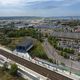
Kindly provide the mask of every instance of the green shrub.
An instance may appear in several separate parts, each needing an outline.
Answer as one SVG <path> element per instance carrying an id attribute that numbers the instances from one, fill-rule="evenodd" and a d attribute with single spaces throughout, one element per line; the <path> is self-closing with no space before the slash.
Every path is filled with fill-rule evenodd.
<path id="1" fill-rule="evenodd" d="M 16 64 L 12 64 L 10 70 L 9 69 L 10 74 L 14 76 L 18 74 L 17 73 L 18 68 Z"/>
<path id="2" fill-rule="evenodd" d="M 48 58 L 41 44 L 41 42 L 38 42 L 31 50 L 31 56 L 38 57 L 44 59 L 48 59 Z"/>
<path id="3" fill-rule="evenodd" d="M 60 54 L 62 56 L 67 59 L 69 58 L 69 55 L 66 53 L 61 51 Z"/>

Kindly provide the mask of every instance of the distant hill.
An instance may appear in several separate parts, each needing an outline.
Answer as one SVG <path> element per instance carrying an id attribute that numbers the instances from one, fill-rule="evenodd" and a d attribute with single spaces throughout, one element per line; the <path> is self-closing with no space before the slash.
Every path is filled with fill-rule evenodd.
<path id="1" fill-rule="evenodd" d="M 57 16 L 47 17 L 43 17 L 31 16 L 10 16 L 12 17 L 9 16 L 5 17 L 7 16 L 3 17 L 0 17 L 0 20 L 5 20 L 3 19 L 7 20 L 20 19 L 40 19 L 44 18 L 51 19 L 80 19 L 80 16 Z"/>
<path id="2" fill-rule="evenodd" d="M 80 19 L 80 16 L 55 16 L 51 17 L 48 18 L 50 18 L 61 19 Z"/>
<path id="3" fill-rule="evenodd" d="M 30 16 L 10 16 L 12 17 L 6 16 L 8 17 L 4 16 L 6 17 L 0 17 L 0 20 L 5 20 L 3 19 L 7 20 L 18 19 L 39 19 L 43 17 Z"/>

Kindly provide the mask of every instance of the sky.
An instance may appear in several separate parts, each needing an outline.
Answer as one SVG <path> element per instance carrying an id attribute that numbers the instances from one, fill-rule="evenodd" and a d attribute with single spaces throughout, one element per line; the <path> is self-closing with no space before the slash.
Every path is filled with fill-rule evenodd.
<path id="1" fill-rule="evenodd" d="M 53 16 L 80 16 L 80 0 L 0 0 L 0 16 L 42 16 L 46 17 Z"/>

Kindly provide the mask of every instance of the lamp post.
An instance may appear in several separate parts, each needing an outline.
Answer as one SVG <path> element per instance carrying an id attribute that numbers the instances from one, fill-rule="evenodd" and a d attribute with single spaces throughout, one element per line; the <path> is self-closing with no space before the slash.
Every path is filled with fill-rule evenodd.
<path id="1" fill-rule="evenodd" d="M 58 63 L 58 60 L 56 60 L 56 66 L 57 64 L 56 69 L 57 72 Z"/>
<path id="2" fill-rule="evenodd" d="M 46 80 L 51 80 L 48 78 L 49 76 L 49 74 L 47 74 L 47 78 Z"/>
<path id="3" fill-rule="evenodd" d="M 72 63 L 73 63 L 71 59 L 73 58 L 70 56 L 70 76 L 72 72 Z"/>

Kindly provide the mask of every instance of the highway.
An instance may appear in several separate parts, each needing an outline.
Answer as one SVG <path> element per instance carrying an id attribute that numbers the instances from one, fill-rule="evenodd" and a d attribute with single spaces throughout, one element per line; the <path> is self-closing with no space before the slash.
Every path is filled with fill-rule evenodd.
<path id="1" fill-rule="evenodd" d="M 47 69 L 35 64 L 31 62 L 21 58 L 12 54 L 7 52 L 0 49 L 0 54 L 18 63 L 36 72 L 46 77 L 47 77 L 52 80 L 71 80 L 73 79 L 69 79 L 69 78 L 57 73 L 53 71 L 51 71 Z"/>

